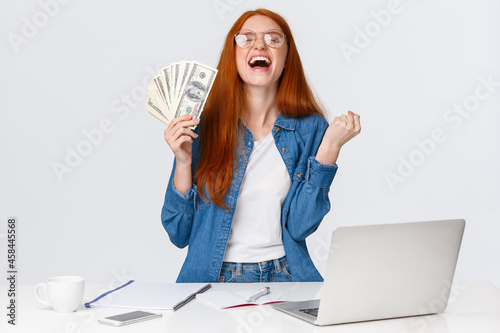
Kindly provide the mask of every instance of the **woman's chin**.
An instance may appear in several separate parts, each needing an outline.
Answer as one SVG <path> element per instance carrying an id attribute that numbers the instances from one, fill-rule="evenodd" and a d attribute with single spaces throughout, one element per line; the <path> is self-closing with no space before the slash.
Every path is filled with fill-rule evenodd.
<path id="1" fill-rule="evenodd" d="M 272 87 L 272 86 L 277 84 L 277 80 L 274 81 L 268 78 L 254 78 L 252 79 L 244 80 L 245 85 L 249 87 L 253 87 L 257 88 L 261 87 L 262 88 L 267 88 Z"/>

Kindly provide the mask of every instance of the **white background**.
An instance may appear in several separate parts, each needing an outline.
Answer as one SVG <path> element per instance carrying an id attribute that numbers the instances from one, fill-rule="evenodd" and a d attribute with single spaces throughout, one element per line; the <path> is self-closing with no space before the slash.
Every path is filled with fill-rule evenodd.
<path id="1" fill-rule="evenodd" d="M 7 217 L 17 216 L 19 283 L 36 283 L 55 275 L 81 275 L 94 284 L 132 278 L 173 283 L 187 252 L 172 246 L 161 224 L 160 213 L 174 155 L 163 140 L 164 126 L 144 110 L 145 90 L 151 78 L 163 66 L 182 59 L 195 60 L 215 67 L 226 32 L 245 10 L 266 7 L 283 15 L 291 25 L 308 79 L 329 112 L 329 119 L 350 109 L 361 115 L 363 132 L 344 147 L 338 162 L 339 170 L 330 193 L 332 208 L 317 232 L 307 240 L 318 269 L 323 273 L 330 233 L 337 226 L 459 218 L 466 218 L 467 224 L 456 275 L 459 280 L 490 280 L 500 286 L 500 207 L 500 111 L 500 3 L 496 1 L 365 0 L 361 1 L 244 1 L 240 0 L 182 1 L 65 0 L 19 1 L 0 1 L 0 67 L 0 265 L 6 273 Z M 79 149 L 86 154 L 68 164 L 67 157 Z M 460 116 L 453 111 L 454 104 L 470 110 Z M 107 132 L 100 137 L 95 130 L 107 122 Z M 440 133 L 438 143 L 428 143 L 436 131 Z M 399 177 L 392 185 L 387 179 L 388 172 Z M 53 165 L 67 166 L 59 177 Z M 342 51 L 342 47 L 357 50 L 350 54 Z M 85 133 L 94 134 L 92 144 Z M 486 87 L 481 80 L 494 82 Z"/>

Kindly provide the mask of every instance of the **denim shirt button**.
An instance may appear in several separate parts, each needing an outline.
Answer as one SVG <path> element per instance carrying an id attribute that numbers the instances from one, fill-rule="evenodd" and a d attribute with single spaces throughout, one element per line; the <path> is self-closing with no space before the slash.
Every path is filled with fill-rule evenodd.
<path id="1" fill-rule="evenodd" d="M 281 151 L 283 153 L 287 152 L 286 151 L 286 148 L 282 148 Z"/>
<path id="2" fill-rule="evenodd" d="M 300 172 L 296 175 L 300 178 L 302 178 L 303 174 Z"/>
<path id="3" fill-rule="evenodd" d="M 280 130 L 279 126 L 278 128 L 277 126 L 275 129 L 276 132 L 279 132 Z"/>

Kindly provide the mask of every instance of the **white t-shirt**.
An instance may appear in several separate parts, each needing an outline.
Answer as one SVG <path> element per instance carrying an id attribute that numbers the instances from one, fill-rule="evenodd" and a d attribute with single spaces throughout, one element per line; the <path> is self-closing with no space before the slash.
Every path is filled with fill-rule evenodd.
<path id="1" fill-rule="evenodd" d="M 238 198 L 229 238 L 224 258 L 228 262 L 258 262 L 280 258 L 285 255 L 282 239 L 281 214 L 282 205 L 290 189 L 291 181 L 285 164 L 277 148 L 271 131 L 265 138 L 254 142 L 254 146 L 250 156 Z"/>

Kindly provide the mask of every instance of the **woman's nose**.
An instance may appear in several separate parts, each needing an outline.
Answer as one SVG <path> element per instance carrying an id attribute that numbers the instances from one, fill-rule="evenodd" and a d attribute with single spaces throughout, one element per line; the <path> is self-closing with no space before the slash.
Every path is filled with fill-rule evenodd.
<path id="1" fill-rule="evenodd" d="M 254 44 L 254 48 L 259 49 L 263 49 L 267 47 L 267 45 L 265 41 L 265 34 L 263 33 L 256 33 L 256 39 Z"/>

